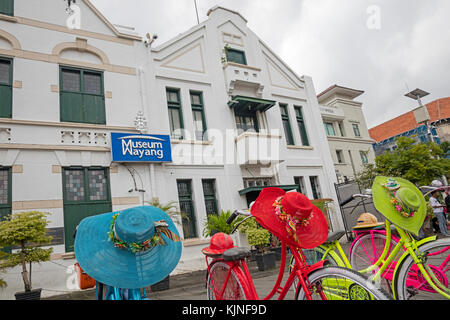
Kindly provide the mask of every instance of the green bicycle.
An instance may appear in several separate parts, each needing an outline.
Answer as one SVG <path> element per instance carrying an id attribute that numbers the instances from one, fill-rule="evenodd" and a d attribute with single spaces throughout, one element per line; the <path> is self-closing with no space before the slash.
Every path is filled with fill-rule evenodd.
<path id="1" fill-rule="evenodd" d="M 352 268 L 363 274 L 368 275 L 370 279 L 391 292 L 395 299 L 402 300 L 418 299 L 427 300 L 450 299 L 449 281 L 450 277 L 450 238 L 437 240 L 435 236 L 418 241 L 412 234 L 417 234 L 417 225 L 421 225 L 424 220 L 420 217 L 416 218 L 415 230 L 410 222 L 399 219 L 394 212 L 386 211 L 390 207 L 380 205 L 376 194 L 373 195 L 375 205 L 381 208 L 380 212 L 387 218 L 384 230 L 376 227 L 355 231 L 356 237 L 352 244 L 350 252 L 350 262 L 338 240 L 346 233 L 342 231 L 331 233 L 324 244 L 316 248 L 303 251 L 309 263 L 326 260 L 332 265 Z M 372 198 L 372 196 L 357 194 L 341 203 L 342 206 L 350 202 L 355 198 Z M 418 189 L 414 192 L 423 205 L 424 200 L 422 195 Z M 411 188 L 415 188 L 405 180 L 396 178 L 403 185 Z M 398 237 L 392 235 L 393 229 L 397 231 Z M 396 221 L 395 226 L 391 223 L 390 219 Z M 378 177 L 377 184 L 384 177 Z M 414 198 L 413 194 L 408 195 Z"/>

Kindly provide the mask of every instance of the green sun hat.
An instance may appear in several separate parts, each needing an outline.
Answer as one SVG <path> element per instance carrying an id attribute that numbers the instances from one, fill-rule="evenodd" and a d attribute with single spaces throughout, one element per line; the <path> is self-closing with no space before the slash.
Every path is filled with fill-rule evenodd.
<path id="1" fill-rule="evenodd" d="M 418 188 L 409 181 L 401 178 L 385 177 L 380 176 L 375 179 L 372 188 L 372 192 L 375 208 L 389 220 L 390 222 L 399 227 L 418 236 L 419 231 L 423 224 L 426 216 L 426 202 L 424 197 Z"/>

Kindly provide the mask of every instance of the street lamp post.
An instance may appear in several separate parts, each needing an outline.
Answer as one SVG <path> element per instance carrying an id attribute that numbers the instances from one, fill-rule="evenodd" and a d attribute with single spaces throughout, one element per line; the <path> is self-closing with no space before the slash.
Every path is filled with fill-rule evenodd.
<path id="1" fill-rule="evenodd" d="M 419 124 L 425 124 L 428 136 L 431 142 L 436 142 L 434 136 L 432 132 L 432 128 L 430 125 L 430 121 L 431 119 L 427 107 L 422 104 L 422 98 L 431 94 L 421 89 L 416 89 L 404 95 L 407 97 L 417 101 L 419 105 L 419 107 L 413 110 L 416 121 Z M 447 179 L 446 179 L 445 174 L 442 178 L 444 185 L 448 185 Z"/>

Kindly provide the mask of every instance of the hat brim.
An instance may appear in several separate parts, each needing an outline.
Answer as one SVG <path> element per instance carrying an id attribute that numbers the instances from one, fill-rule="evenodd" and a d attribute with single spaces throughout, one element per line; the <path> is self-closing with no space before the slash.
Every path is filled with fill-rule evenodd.
<path id="1" fill-rule="evenodd" d="M 383 185 L 386 183 L 389 178 L 380 176 L 375 179 L 372 188 L 373 201 L 376 209 L 392 223 L 405 230 L 412 233 L 417 236 L 418 236 L 419 231 L 422 226 L 426 216 L 426 202 L 424 197 L 417 187 L 409 181 L 401 178 L 393 178 L 403 187 L 407 187 L 419 197 L 420 201 L 419 209 L 417 209 L 413 217 L 403 217 L 394 207 L 390 202 L 391 198 L 389 193 Z"/>
<path id="2" fill-rule="evenodd" d="M 214 250 L 216 249 L 210 249 L 210 247 L 205 247 L 207 248 L 202 249 L 202 251 L 204 254 L 213 255 L 220 255 L 224 253 L 224 252 L 229 250 L 232 248 L 224 249 L 220 249 Z M 235 246 L 231 247 L 234 248 L 235 248 Z"/>
<path id="3" fill-rule="evenodd" d="M 360 224 L 353 227 L 353 229 L 357 229 L 370 228 L 374 227 L 383 226 L 386 224 L 384 223 L 380 222 L 378 223 L 364 224 Z"/>
<path id="4" fill-rule="evenodd" d="M 181 256 L 182 246 L 182 242 L 173 242 L 164 235 L 163 236 L 166 246 L 158 245 L 151 249 L 143 252 L 135 254 L 123 249 L 116 248 L 109 239 L 108 234 L 112 217 L 117 212 L 113 212 L 100 215 L 89 217 L 81 221 L 78 227 L 75 242 L 75 255 L 78 262 L 84 271 L 98 282 L 114 287 L 128 289 L 137 289 L 146 287 L 152 285 L 161 281 L 169 275 L 177 265 Z M 128 209 L 126 210 L 143 210 L 147 214 L 151 214 L 154 221 L 165 220 L 169 226 L 169 230 L 180 236 L 174 224 L 168 215 L 162 210 L 148 206 Z"/>
<path id="5" fill-rule="evenodd" d="M 274 210 L 273 203 L 280 197 L 286 194 L 284 190 L 277 188 L 267 188 L 262 190 L 258 198 L 255 202 L 251 209 L 251 214 L 255 217 L 259 224 L 269 231 L 283 242 L 295 247 L 299 246 L 287 232 L 285 224 L 279 219 Z M 308 249 L 314 248 L 324 243 L 328 236 L 328 226 L 325 218 L 322 212 L 315 206 L 313 206 L 313 212 L 308 225 L 299 227 L 297 229 L 297 236 L 301 248 Z"/>

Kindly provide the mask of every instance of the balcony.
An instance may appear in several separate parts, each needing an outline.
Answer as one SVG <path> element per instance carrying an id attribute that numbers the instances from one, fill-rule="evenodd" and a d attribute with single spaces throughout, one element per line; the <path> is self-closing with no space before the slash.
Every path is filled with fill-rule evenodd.
<path id="1" fill-rule="evenodd" d="M 280 163 L 285 161 L 280 151 L 280 142 L 281 136 L 272 134 L 251 132 L 245 132 L 236 137 L 237 161 L 240 166 L 255 165 L 270 165 Z"/>
<path id="2" fill-rule="evenodd" d="M 233 95 L 235 88 L 241 86 L 248 88 L 254 89 L 257 96 L 261 96 L 264 88 L 262 82 L 261 69 L 231 62 L 227 62 L 223 68 L 224 70 L 227 88 L 230 95 Z"/>

